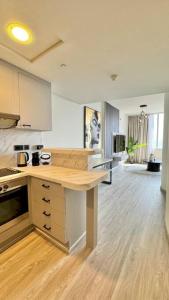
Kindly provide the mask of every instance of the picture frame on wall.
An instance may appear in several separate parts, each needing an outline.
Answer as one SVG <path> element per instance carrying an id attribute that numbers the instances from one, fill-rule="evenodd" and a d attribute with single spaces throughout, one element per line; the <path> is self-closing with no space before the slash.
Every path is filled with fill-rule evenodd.
<path id="1" fill-rule="evenodd" d="M 93 109 L 86 106 L 84 108 L 84 148 L 97 149 L 101 149 L 101 113 Z"/>

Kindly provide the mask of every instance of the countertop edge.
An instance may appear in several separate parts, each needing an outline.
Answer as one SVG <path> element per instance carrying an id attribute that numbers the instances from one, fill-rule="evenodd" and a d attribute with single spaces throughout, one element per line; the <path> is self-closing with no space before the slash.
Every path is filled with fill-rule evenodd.
<path id="1" fill-rule="evenodd" d="M 62 180 L 55 179 L 51 177 L 43 175 L 35 174 L 34 174 L 30 172 L 26 174 L 28 175 L 27 176 L 33 177 L 48 181 L 60 184 L 61 185 L 65 188 L 73 190 L 82 191 L 86 191 L 91 189 L 96 186 L 100 183 L 106 178 L 107 174 L 105 171 L 105 175 L 103 175 L 98 179 L 93 182 L 94 183 L 88 184 L 78 184 L 65 182 Z"/>
<path id="2" fill-rule="evenodd" d="M 95 155 L 101 153 L 101 150 L 100 149 L 92 150 L 94 149 L 80 148 L 73 148 L 75 149 L 67 148 L 68 149 L 64 148 L 63 149 L 61 148 L 42 148 L 43 152 L 48 152 L 52 153 L 57 154 L 78 155 L 86 156 Z"/>
<path id="3" fill-rule="evenodd" d="M 76 183 L 68 182 L 68 179 L 64 181 L 63 179 L 59 180 L 57 177 L 56 179 L 52 176 L 41 174 L 36 174 L 30 171 L 28 166 L 28 169 L 29 170 L 23 170 L 20 168 L 16 168 L 15 166 L 15 169 L 18 169 L 22 171 L 22 173 L 20 173 L 13 175 L 5 176 L 1 178 L 0 179 L 0 184 L 4 182 L 10 181 L 18 179 L 25 177 L 33 177 L 48 181 L 52 182 L 57 183 L 68 189 L 80 191 L 86 191 L 91 189 L 96 186 L 104 180 L 108 174 L 108 172 L 104 171 L 95 171 L 97 170 L 89 171 L 80 171 L 83 173 L 89 172 L 89 174 L 92 173 L 96 173 L 100 176 L 89 183 L 80 184 Z M 68 168 L 64 168 L 62 169 L 66 169 Z M 72 169 L 67 169 L 70 170 Z"/>

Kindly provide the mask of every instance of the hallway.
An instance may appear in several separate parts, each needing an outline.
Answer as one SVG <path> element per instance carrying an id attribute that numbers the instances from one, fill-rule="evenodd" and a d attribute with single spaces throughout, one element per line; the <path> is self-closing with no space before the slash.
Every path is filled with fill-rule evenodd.
<path id="1" fill-rule="evenodd" d="M 97 299 L 128 300 L 169 300 L 169 248 L 164 225 L 164 211 L 165 201 L 160 190 L 160 175 L 151 175 L 132 166 L 114 168 L 113 173 L 112 186 L 100 185 L 99 194 L 99 228 L 98 247 L 92 252 L 88 249 L 82 249 L 79 253 L 68 256 L 34 232 L 0 255 L 0 299 L 18 300 L 33 299 L 43 300 L 64 299 L 86 299 L 93 300 Z"/>

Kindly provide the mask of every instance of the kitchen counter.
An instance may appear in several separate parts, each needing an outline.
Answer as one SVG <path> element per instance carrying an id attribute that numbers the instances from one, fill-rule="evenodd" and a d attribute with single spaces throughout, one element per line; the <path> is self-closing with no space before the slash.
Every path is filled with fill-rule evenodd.
<path id="1" fill-rule="evenodd" d="M 42 179 L 50 181 L 61 184 L 64 187 L 75 190 L 82 191 L 86 191 L 92 188 L 101 182 L 107 176 L 107 172 L 103 171 L 86 171 L 66 168 L 53 166 L 35 166 L 37 167 L 27 166 L 29 167 L 16 168 L 14 169 L 18 169 L 22 171 L 23 172 L 13 175 L 6 176 L 0 178 L 0 183 L 2 183 L 6 181 L 15 179 L 27 176 L 31 176 Z"/>
<path id="2" fill-rule="evenodd" d="M 17 168 L 23 172 L 13 176 L 17 177 L 27 176 L 31 176 L 42 179 L 50 181 L 61 184 L 63 187 L 75 190 L 82 191 L 86 191 L 91 189 L 97 185 L 102 181 L 104 180 L 107 175 L 107 172 L 103 171 L 87 171 L 71 169 L 61 167 L 51 166 L 38 166 L 34 167 L 30 166 L 30 167 Z"/>
<path id="3" fill-rule="evenodd" d="M 86 243 L 88 247 L 93 248 L 97 245 L 97 232 L 98 228 L 97 224 L 98 212 L 98 184 L 104 180 L 107 175 L 107 172 L 98 170 L 97 172 L 93 170 L 89 171 L 80 170 L 54 166 L 50 165 L 48 166 L 37 166 L 35 167 L 31 166 L 19 168 L 14 168 L 23 172 L 14 175 L 6 176 L 0 178 L 0 183 L 10 180 L 12 180 L 24 177 L 30 177 L 48 181 L 49 182 L 53 182 L 61 185 L 65 190 L 68 206 L 68 211 L 70 207 L 70 203 L 77 203 L 77 207 L 84 199 L 83 195 L 85 191 L 86 197 Z M 81 220 L 80 218 L 78 225 L 73 218 L 74 228 L 79 228 Z M 35 215 L 38 211 L 34 210 Z M 38 188 L 35 184 L 35 189 Z M 73 209 L 73 215 L 75 213 Z M 78 243 L 78 239 L 75 243 Z"/>

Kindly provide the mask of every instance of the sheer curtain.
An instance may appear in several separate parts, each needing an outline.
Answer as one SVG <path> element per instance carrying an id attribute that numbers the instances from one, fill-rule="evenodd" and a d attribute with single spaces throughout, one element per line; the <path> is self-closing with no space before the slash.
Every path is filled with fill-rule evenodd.
<path id="1" fill-rule="evenodd" d="M 144 119 L 141 125 L 139 123 L 139 116 L 129 116 L 128 119 L 128 135 L 129 139 L 131 137 L 140 144 L 147 144 L 148 142 L 148 118 Z M 143 147 L 135 151 L 134 160 L 135 163 L 143 163 L 145 159 L 146 161 L 148 157 L 147 147 Z"/>
<path id="2" fill-rule="evenodd" d="M 152 152 L 157 158 L 161 159 L 162 157 L 163 136 L 163 131 L 164 115 L 163 113 L 160 113 L 156 114 L 151 114 L 149 115 L 148 132 L 148 154 L 149 156 Z"/>
<path id="3" fill-rule="evenodd" d="M 149 155 L 155 151 L 157 143 L 157 114 L 150 114 L 148 117 L 148 124 L 149 122 L 148 127 L 148 153 Z"/>
<path id="4" fill-rule="evenodd" d="M 138 143 L 143 143 L 147 145 L 147 147 L 141 148 L 136 151 L 134 157 L 134 162 L 138 163 L 142 163 L 146 160 L 148 160 L 151 153 L 152 153 L 156 156 L 155 157 L 161 160 L 162 156 L 163 134 L 163 130 L 164 114 L 162 113 L 157 113 L 155 114 L 150 114 L 149 113 L 148 118 L 144 119 L 144 120 L 140 126 L 139 123 L 139 116 L 129 116 L 128 119 L 128 138 L 133 137 L 134 141 L 138 141 Z"/>

